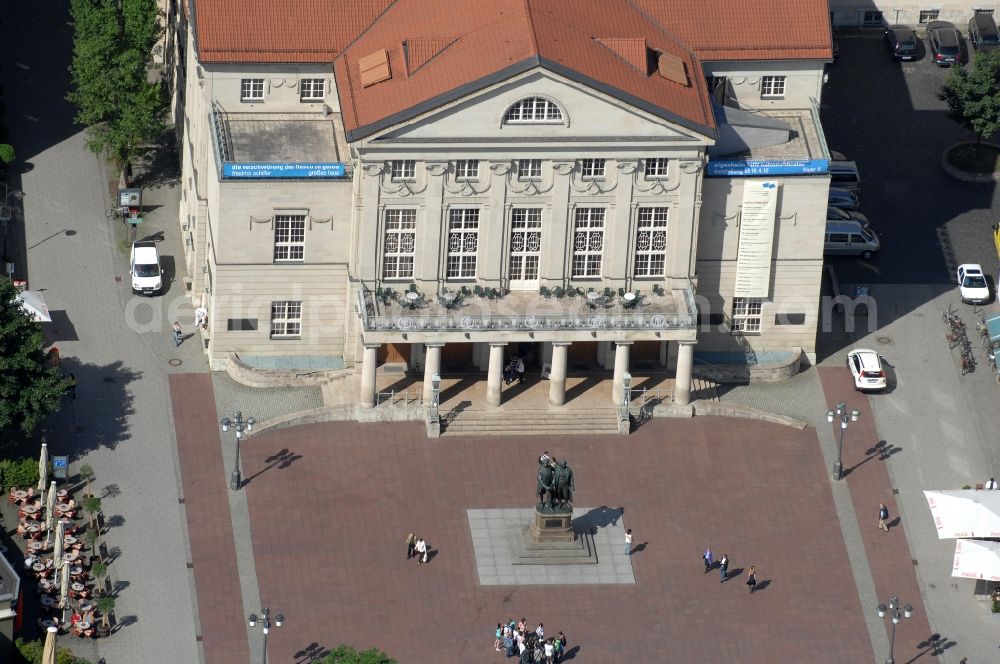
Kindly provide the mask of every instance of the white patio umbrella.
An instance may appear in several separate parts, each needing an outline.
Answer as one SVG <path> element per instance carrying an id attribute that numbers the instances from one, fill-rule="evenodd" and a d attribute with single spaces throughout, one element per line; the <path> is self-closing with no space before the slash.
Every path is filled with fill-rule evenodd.
<path id="1" fill-rule="evenodd" d="M 15 301 L 30 315 L 35 322 L 51 322 L 51 318 L 49 309 L 39 291 L 22 291 L 15 297 Z"/>
<path id="2" fill-rule="evenodd" d="M 58 628 L 54 626 L 48 626 L 46 637 L 43 649 L 42 664 L 56 664 L 56 651 L 57 653 L 56 642 Z"/>
<path id="3" fill-rule="evenodd" d="M 47 443 L 42 443 L 39 464 L 39 482 L 37 487 L 39 491 L 43 491 L 46 489 L 48 478 L 48 454 Z"/>
<path id="4" fill-rule="evenodd" d="M 969 538 L 1000 537 L 1000 491 L 952 490 L 924 491 L 937 531 L 939 539 L 958 538 Z"/>
<path id="5" fill-rule="evenodd" d="M 60 521 L 57 526 L 53 558 L 53 565 L 56 570 L 59 570 L 62 563 L 62 560 L 64 548 L 64 524 Z"/>
<path id="6" fill-rule="evenodd" d="M 1000 581 L 1000 542 L 972 539 L 957 539 L 956 544 L 952 576 L 959 577 L 993 581 Z"/>
<path id="7" fill-rule="evenodd" d="M 50 542 L 54 524 L 56 523 L 54 514 L 56 498 L 56 482 L 52 480 L 46 498 L 46 514 L 45 518 L 46 530 L 46 545 Z"/>
<path id="8" fill-rule="evenodd" d="M 64 563 L 61 571 L 60 590 L 60 602 L 59 606 L 64 609 L 67 605 L 68 599 L 68 593 L 70 582 L 70 564 Z"/>

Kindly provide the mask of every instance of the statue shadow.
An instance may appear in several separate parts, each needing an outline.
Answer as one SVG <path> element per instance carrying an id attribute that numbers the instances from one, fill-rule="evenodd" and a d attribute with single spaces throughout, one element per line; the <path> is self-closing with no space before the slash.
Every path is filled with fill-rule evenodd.
<path id="1" fill-rule="evenodd" d="M 575 519 L 574 520 L 574 528 L 580 532 L 590 532 L 595 535 L 599 529 L 611 526 L 618 526 L 621 518 L 624 512 L 624 507 L 613 508 L 603 505 L 603 506 L 592 509 L 585 514 Z"/>

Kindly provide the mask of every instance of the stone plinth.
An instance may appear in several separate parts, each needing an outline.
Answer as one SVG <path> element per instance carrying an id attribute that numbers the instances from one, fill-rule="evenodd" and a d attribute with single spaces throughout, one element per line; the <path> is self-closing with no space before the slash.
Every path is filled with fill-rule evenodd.
<path id="1" fill-rule="evenodd" d="M 534 519 L 530 526 L 531 537 L 536 543 L 549 542 L 574 542 L 574 534 L 572 526 L 572 512 L 566 512 L 560 513 L 542 512 L 535 510 Z"/>
<path id="2" fill-rule="evenodd" d="M 543 512 L 536 509 L 531 524 L 512 527 L 508 530 L 508 542 L 512 565 L 571 565 L 594 564 L 598 562 L 592 535 L 589 530 L 577 533 L 573 529 L 572 512 Z"/>

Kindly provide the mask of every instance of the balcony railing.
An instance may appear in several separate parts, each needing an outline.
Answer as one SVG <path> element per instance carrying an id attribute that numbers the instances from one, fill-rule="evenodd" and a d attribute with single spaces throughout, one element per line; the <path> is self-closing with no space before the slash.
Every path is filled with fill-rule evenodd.
<path id="1" fill-rule="evenodd" d="M 684 288 L 643 296 L 639 303 L 628 308 L 624 302 L 595 306 L 588 304 L 585 297 L 569 298 L 542 297 L 535 292 L 511 293 L 497 299 L 478 297 L 469 299 L 460 306 L 450 309 L 421 296 L 418 305 L 409 307 L 393 301 L 385 303 L 366 287 L 359 288 L 359 312 L 366 332 L 435 332 L 511 331 L 518 332 L 632 330 L 682 330 L 696 328 L 697 317 L 692 284 L 688 281 Z"/>

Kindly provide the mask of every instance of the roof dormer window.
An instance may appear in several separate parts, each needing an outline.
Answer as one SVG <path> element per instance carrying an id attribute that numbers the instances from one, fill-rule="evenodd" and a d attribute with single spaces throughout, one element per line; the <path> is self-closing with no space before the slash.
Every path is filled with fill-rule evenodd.
<path id="1" fill-rule="evenodd" d="M 508 108 L 504 117 L 504 124 L 533 123 L 561 123 L 563 119 L 562 113 L 558 106 L 551 100 L 540 97 L 529 97 L 520 100 Z"/>

